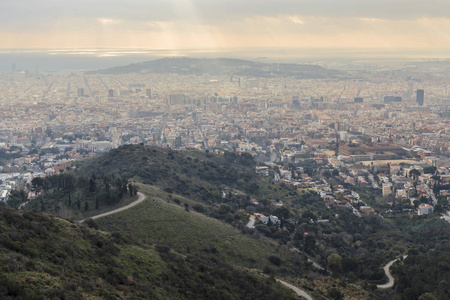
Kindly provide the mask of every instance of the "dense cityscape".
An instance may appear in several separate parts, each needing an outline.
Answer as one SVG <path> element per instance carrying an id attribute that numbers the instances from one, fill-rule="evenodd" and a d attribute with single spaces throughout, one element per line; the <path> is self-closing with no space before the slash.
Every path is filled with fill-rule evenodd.
<path id="1" fill-rule="evenodd" d="M 31 187 L 33 178 L 59 174 L 71 169 L 76 161 L 128 144 L 152 145 L 176 150 L 197 149 L 222 153 L 226 151 L 251 154 L 261 164 L 257 172 L 268 174 L 268 169 L 276 169 L 275 179 L 300 188 L 310 187 L 320 192 L 327 205 L 346 205 L 357 213 L 379 213 L 393 209 L 396 202 L 420 215 L 431 213 L 438 204 L 438 212 L 448 219 L 444 208 L 448 207 L 450 172 L 450 121 L 449 86 L 446 82 L 445 65 L 441 71 L 422 62 L 416 70 L 410 65 L 390 69 L 382 65 L 369 70 L 358 66 L 330 78 L 300 78 L 293 76 L 254 77 L 230 75 L 156 73 L 96 74 L 73 73 L 65 75 L 23 72 L 2 73 L 1 78 L 1 123 L 0 127 L 1 167 L 1 200 L 5 202 L 13 189 L 25 189 L 30 200 L 38 196 Z M 359 211 L 352 206 L 352 202 L 358 203 L 360 197 L 352 190 L 352 186 L 369 187 L 381 191 L 381 197 L 365 200 Z M 347 187 L 330 185 L 327 181 L 331 173 Z M 320 166 L 318 171 L 311 172 L 311 166 Z"/>
<path id="2" fill-rule="evenodd" d="M 442 0 L 321 0 L 313 1 L 173 0 L 169 1 L 51 0 L 2 0 L 0 10 L 0 300 L 84 299 L 89 300 L 241 300 L 446 300 L 450 299 L 450 57 L 450 2 Z"/>

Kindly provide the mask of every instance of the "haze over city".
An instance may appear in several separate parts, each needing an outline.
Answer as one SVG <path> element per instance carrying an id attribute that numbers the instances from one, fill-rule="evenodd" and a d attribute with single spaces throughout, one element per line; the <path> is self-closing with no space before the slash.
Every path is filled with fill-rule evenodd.
<path id="1" fill-rule="evenodd" d="M 450 300 L 450 34 L 450 1 L 257 0 L 253 1 L 159 0 L 83 0 L 73 1 L 51 0 L 4 0 L 0 2 L 0 299 L 331 299 Z"/>

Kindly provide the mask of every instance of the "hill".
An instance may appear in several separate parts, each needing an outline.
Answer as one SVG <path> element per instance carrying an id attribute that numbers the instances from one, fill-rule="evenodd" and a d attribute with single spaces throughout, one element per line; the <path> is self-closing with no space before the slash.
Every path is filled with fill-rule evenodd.
<path id="1" fill-rule="evenodd" d="M 257 276 L 247 271 L 236 268 L 219 260 L 192 254 L 180 254 L 165 246 L 150 246 L 125 238 L 119 233 L 107 233 L 54 217 L 28 211 L 19 211 L 7 208 L 0 208 L 0 298 L 5 299 L 252 299 L 259 298 L 296 299 L 291 291 L 286 289 L 270 278 Z"/>
<path id="2" fill-rule="evenodd" d="M 175 151 L 168 149 L 138 145 L 126 145 L 97 157 L 79 163 L 76 171 L 77 177 L 82 178 L 87 186 L 89 180 L 95 178 L 95 181 L 122 178 L 122 182 L 132 179 L 147 185 L 155 186 L 166 193 L 166 197 L 173 196 L 175 202 L 178 195 L 196 202 L 191 204 L 193 209 L 215 218 L 220 219 L 237 226 L 249 219 L 244 210 L 256 209 L 262 213 L 270 213 L 274 210 L 272 204 L 281 201 L 294 207 L 295 211 L 287 212 L 284 208 L 285 218 L 291 213 L 297 214 L 309 207 L 314 206 L 315 210 L 326 209 L 321 202 L 298 202 L 300 196 L 296 188 L 275 182 L 269 178 L 257 175 L 255 171 L 256 163 L 249 153 L 240 155 L 227 152 L 223 155 L 219 155 L 202 151 Z M 259 200 L 257 205 L 252 201 L 255 199 Z M 102 183 L 96 183 L 95 187 L 99 187 Z M 94 207 L 92 202 L 88 207 Z M 245 214 L 240 214 L 243 210 Z M 85 189 L 89 189 L 88 185 Z"/>
<path id="3" fill-rule="evenodd" d="M 177 196 L 182 201 L 181 206 L 170 200 L 165 193 L 153 186 L 139 185 L 140 190 L 147 195 L 149 195 L 149 199 L 139 205 L 117 214 L 95 220 L 100 229 L 112 232 L 117 231 L 149 244 L 161 244 L 173 248 L 182 253 L 201 253 L 217 259 L 248 268 L 259 269 L 269 268 L 281 272 L 300 275 L 307 269 L 303 263 L 304 257 L 289 250 L 286 246 L 282 246 L 270 239 L 243 234 L 240 230 L 220 221 L 186 209 L 185 203 L 190 205 L 194 202 L 186 198 Z"/>
<path id="4" fill-rule="evenodd" d="M 395 299 L 401 296 L 393 289 L 389 291 L 370 291 L 386 281 L 382 266 L 387 262 L 411 250 L 426 253 L 433 250 L 448 251 L 449 223 L 435 218 L 382 218 L 376 215 L 358 216 L 346 207 L 327 207 L 317 193 L 299 189 L 294 186 L 273 181 L 273 169 L 268 177 L 258 175 L 255 171 L 256 163 L 250 155 L 229 153 L 216 154 L 205 151 L 178 151 L 140 145 L 126 145 L 97 157 L 78 162 L 75 171 L 37 181 L 36 189 L 43 191 L 43 196 L 31 202 L 28 206 L 59 214 L 63 211 L 70 211 L 76 220 L 132 201 L 138 189 L 149 198 L 137 206 L 120 213 L 96 220 L 97 224 L 102 230 L 118 231 L 123 235 L 137 240 L 146 245 L 158 244 L 174 249 L 183 255 L 198 255 L 232 264 L 243 268 L 262 269 L 276 274 L 309 290 L 315 297 L 337 292 L 334 285 L 339 284 L 339 292 L 346 296 L 367 299 L 374 295 Z M 278 224 L 263 224 L 258 221 L 254 230 L 246 227 L 250 212 L 276 215 L 282 221 Z M 328 270 L 321 270 L 307 261 L 308 256 Z M 320 277 L 331 272 L 334 277 Z M 330 264 L 333 257 L 339 262 Z"/>
<path id="5" fill-rule="evenodd" d="M 132 64 L 125 66 L 115 67 L 102 70 L 91 71 L 87 74 L 115 74 L 138 73 L 171 73 L 183 75 L 203 75 L 207 74 L 212 75 L 230 75 L 256 77 L 293 76 L 300 78 L 318 78 L 333 77 L 339 75 L 341 72 L 334 70 L 329 70 L 317 65 L 297 64 L 290 64 L 284 63 L 280 64 L 255 62 L 246 60 L 226 58 L 198 58 L 176 57 L 171 57 L 145 62 Z"/>

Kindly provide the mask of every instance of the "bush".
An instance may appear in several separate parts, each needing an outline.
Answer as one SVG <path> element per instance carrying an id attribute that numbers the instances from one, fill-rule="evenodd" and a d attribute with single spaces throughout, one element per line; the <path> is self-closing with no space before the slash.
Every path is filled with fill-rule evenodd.
<path id="1" fill-rule="evenodd" d="M 196 204 L 192 206 L 194 210 L 200 213 L 204 213 L 206 210 L 204 206 L 200 204 Z"/>
<path id="2" fill-rule="evenodd" d="M 277 256 L 270 256 L 268 259 L 271 263 L 277 266 L 280 266 L 282 263 L 281 259 Z"/>
<path id="3" fill-rule="evenodd" d="M 340 290 L 336 288 L 332 288 L 327 291 L 327 295 L 329 298 L 330 299 L 338 300 L 343 299 L 343 295 L 340 291 Z"/>
<path id="4" fill-rule="evenodd" d="M 91 218 L 84 220 L 84 223 L 87 227 L 92 228 L 98 230 L 98 228 L 99 228 L 97 223 Z"/>

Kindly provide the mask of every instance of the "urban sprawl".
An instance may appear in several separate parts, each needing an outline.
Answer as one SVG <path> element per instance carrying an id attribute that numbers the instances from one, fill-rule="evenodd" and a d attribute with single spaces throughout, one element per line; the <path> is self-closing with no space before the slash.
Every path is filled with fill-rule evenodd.
<path id="1" fill-rule="evenodd" d="M 362 68 L 353 70 L 347 78 L 301 79 L 286 77 L 261 78 L 240 76 L 226 76 L 159 74 L 89 75 L 80 73 L 64 75 L 17 72 L 0 74 L 0 201 L 6 202 L 12 190 L 25 190 L 29 200 L 38 196 L 30 184 L 33 178 L 58 174 L 74 168 L 74 162 L 127 144 L 142 144 L 175 149 L 198 149 L 203 151 L 249 153 L 260 163 L 255 171 L 264 176 L 273 176 L 275 180 L 304 189 L 316 189 L 328 206 L 347 206 L 355 215 L 376 214 L 387 217 L 394 211 L 410 216 L 434 213 L 441 203 L 450 199 L 450 86 L 446 77 L 437 70 L 424 74 L 406 66 L 403 72 L 380 68 L 368 71 Z M 360 195 L 365 189 L 374 191 L 374 197 Z M 445 211 L 437 210 L 445 218 L 449 219 Z"/>

